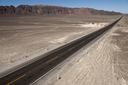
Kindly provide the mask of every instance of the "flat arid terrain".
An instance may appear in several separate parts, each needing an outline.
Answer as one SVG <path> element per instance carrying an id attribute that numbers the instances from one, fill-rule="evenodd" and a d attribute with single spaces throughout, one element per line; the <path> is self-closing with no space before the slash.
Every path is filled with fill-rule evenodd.
<path id="1" fill-rule="evenodd" d="M 47 52 L 50 50 L 54 49 L 57 47 L 76 39 L 80 37 L 88 34 L 103 27 L 109 25 L 107 24 L 111 23 L 120 17 L 122 16 L 118 15 L 112 16 L 106 15 L 107 16 L 103 15 L 102 16 L 98 15 L 51 15 L 29 16 L 8 16 L 2 15 L 4 16 L 0 16 L 0 70 L 1 68 L 0 73 L 1 73 L 19 64 L 27 61 L 37 56 Z M 128 85 L 128 57 L 127 59 L 128 51 L 128 16 L 124 16 L 120 22 L 111 30 L 95 43 L 87 48 L 84 48 L 75 54 L 71 60 L 64 62 L 60 68 L 52 72 L 55 72 L 50 74 L 49 73 L 49 78 L 43 79 L 43 78 L 33 84 L 38 85 Z M 55 78 L 59 75 L 62 78 L 60 79 Z M 75 61 L 78 60 L 78 62 Z"/>

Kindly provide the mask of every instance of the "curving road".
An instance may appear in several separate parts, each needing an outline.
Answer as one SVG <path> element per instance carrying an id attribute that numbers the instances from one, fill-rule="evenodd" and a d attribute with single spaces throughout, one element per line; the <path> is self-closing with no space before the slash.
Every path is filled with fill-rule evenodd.
<path id="1" fill-rule="evenodd" d="M 77 51 L 83 47 L 96 38 L 108 30 L 112 29 L 112 28 L 123 16 L 117 20 L 109 25 L 94 32 L 81 38 L 77 40 L 60 47 L 57 49 L 55 49 L 55 50 L 44 57 L 45 56 L 40 56 L 42 57 L 41 59 L 34 62 L 16 71 L 5 76 L 1 78 L 0 79 L 0 85 L 28 85 L 30 84 L 43 75 L 49 71 L 63 61 L 69 57 Z"/>

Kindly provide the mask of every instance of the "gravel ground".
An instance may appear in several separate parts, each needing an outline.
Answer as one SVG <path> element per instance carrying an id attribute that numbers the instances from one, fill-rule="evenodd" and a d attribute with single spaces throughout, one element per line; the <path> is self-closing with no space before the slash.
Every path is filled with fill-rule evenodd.
<path id="1" fill-rule="evenodd" d="M 37 57 L 32 55 L 36 54 L 42 54 L 63 44 L 79 37 L 87 34 L 104 26 L 120 17 L 121 16 L 93 16 L 65 15 L 59 15 L 57 16 L 53 15 L 45 16 L 14 16 L 10 17 L 4 16 L 0 16 L 0 47 L 3 49 L 0 49 L 0 66 L 1 72 L 6 70 L 21 63 L 30 58 Z M 77 57 L 77 56 L 81 57 L 79 61 L 79 62 L 74 64 L 74 61 L 64 63 L 64 67 L 61 67 L 61 70 L 55 72 L 57 73 L 53 74 L 52 73 L 52 77 L 46 81 L 40 80 L 41 81 L 34 83 L 37 85 L 41 85 L 45 83 L 47 85 L 86 85 L 84 84 L 93 85 L 128 85 L 127 66 L 128 61 L 127 56 L 128 52 L 127 48 L 128 44 L 127 45 L 128 37 L 128 32 L 127 17 L 125 16 L 111 31 L 111 32 L 106 35 L 105 39 L 101 40 L 88 50 L 88 54 L 87 55 L 87 50 L 80 51 L 77 55 L 73 55 Z M 62 77 L 60 80 L 56 80 L 56 75 L 58 74 Z M 25 56 L 26 55 L 29 57 L 25 58 Z"/>
<path id="2" fill-rule="evenodd" d="M 126 22 L 128 22 L 126 16 L 124 16 L 124 18 L 108 33 L 104 36 L 104 40 L 103 38 L 95 44 L 88 50 L 86 49 L 79 52 L 78 55 L 73 55 L 76 56 L 76 59 L 80 57 L 81 57 L 79 61 L 79 62 L 72 61 L 68 63 L 66 61 L 67 65 L 66 66 L 54 74 L 54 76 L 50 76 L 50 79 L 44 83 L 43 79 L 34 84 L 35 85 L 75 85 L 115 85 L 128 85 L 128 65 L 128 57 L 127 59 L 128 51 L 128 26 Z M 57 80 L 57 75 L 58 75 L 62 78 L 58 80 Z M 122 26 L 119 26 L 120 25 Z"/>
<path id="3" fill-rule="evenodd" d="M 91 20 L 96 21 L 96 20 L 98 16 L 86 16 L 70 15 L 66 15 L 62 17 L 62 15 L 58 16 L 52 15 L 46 16 L 47 15 L 43 16 L 4 16 L 0 16 L 0 48 L 3 48 L 1 49 L 0 50 L 0 67 L 7 65 L 9 65 L 17 61 L 21 60 L 27 56 L 28 57 L 29 57 L 37 53 L 41 52 L 43 53 L 50 49 L 76 38 L 89 33 L 95 30 L 99 29 L 99 25 L 101 27 L 108 23 L 106 17 L 104 16 L 98 18 L 97 22 L 94 23 L 90 25 L 90 23 L 87 23 Z M 110 19 L 111 23 L 118 16 L 117 16 Z M 101 23 L 102 18 L 103 18 L 104 22 Z M 86 23 L 85 21 L 86 19 Z"/>

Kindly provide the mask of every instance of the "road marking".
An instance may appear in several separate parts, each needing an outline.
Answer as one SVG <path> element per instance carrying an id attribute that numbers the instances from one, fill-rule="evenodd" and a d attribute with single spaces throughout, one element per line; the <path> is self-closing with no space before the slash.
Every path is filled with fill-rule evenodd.
<path id="1" fill-rule="evenodd" d="M 93 38 L 91 37 L 87 38 L 89 39 Z"/>
<path id="2" fill-rule="evenodd" d="M 69 49 L 69 51 L 75 48 L 76 47 L 73 47 Z"/>
<path id="3" fill-rule="evenodd" d="M 82 41 L 81 44 L 85 42 L 86 41 Z"/>
<path id="4" fill-rule="evenodd" d="M 59 57 L 57 56 L 52 59 L 46 62 L 47 63 L 51 62 L 52 61 L 57 58 Z"/>
<path id="5" fill-rule="evenodd" d="M 93 35 L 96 36 L 96 35 L 97 34 Z"/>
<path id="6" fill-rule="evenodd" d="M 7 84 L 5 85 L 9 85 L 18 80 L 27 75 L 25 74 L 20 77 Z"/>

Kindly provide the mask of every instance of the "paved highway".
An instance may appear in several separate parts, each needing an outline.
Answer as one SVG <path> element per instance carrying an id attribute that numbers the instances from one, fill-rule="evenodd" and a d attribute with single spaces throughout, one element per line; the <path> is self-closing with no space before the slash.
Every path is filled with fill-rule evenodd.
<path id="1" fill-rule="evenodd" d="M 0 85 L 28 85 L 30 84 L 43 75 L 52 69 L 60 63 L 69 57 L 77 51 L 86 45 L 97 37 L 104 33 L 106 31 L 112 29 L 112 28 L 123 16 L 117 20 L 109 25 L 94 32 L 79 39 L 65 45 L 60 47 L 44 57 L 43 55 L 42 58 L 22 68 L 1 78 L 0 79 Z"/>

